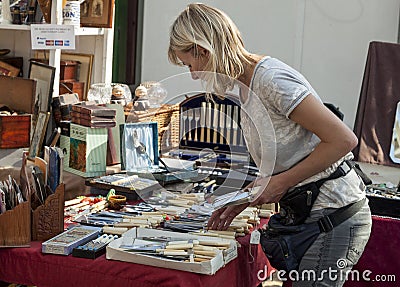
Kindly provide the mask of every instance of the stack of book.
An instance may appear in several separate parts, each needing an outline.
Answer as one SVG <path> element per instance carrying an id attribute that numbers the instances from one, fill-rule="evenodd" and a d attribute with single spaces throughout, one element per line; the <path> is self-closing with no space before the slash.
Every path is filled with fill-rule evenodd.
<path id="1" fill-rule="evenodd" d="M 80 125 L 93 128 L 100 128 L 115 127 L 116 125 L 115 114 L 116 116 L 116 110 L 102 106 L 94 105 L 73 105 L 71 113 L 71 122 Z"/>

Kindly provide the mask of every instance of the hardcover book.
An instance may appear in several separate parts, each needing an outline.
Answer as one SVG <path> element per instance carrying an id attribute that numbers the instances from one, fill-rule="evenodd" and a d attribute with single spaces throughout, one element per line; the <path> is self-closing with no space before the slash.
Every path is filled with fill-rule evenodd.
<path id="1" fill-rule="evenodd" d="M 114 118 L 107 118 L 103 117 L 91 116 L 90 119 L 79 117 L 72 116 L 71 118 L 71 122 L 77 124 L 82 125 L 88 127 L 96 128 L 107 127 L 114 127 L 116 126 L 116 122 Z"/>
<path id="2" fill-rule="evenodd" d="M 78 112 L 82 114 L 86 114 L 92 116 L 114 116 L 117 114 L 116 113 L 115 109 L 108 108 L 103 106 L 93 105 L 72 105 L 72 111 Z"/>
<path id="3" fill-rule="evenodd" d="M 90 114 L 83 113 L 75 111 L 71 111 L 70 114 L 71 117 L 80 118 L 91 120 L 94 118 L 99 118 L 111 120 L 115 120 L 115 116 L 94 116 Z"/>

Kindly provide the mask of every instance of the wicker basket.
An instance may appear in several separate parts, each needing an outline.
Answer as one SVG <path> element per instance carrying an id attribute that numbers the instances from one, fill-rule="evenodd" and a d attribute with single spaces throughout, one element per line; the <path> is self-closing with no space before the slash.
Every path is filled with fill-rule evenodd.
<path id="1" fill-rule="evenodd" d="M 179 147 L 179 104 L 174 105 L 163 105 L 159 108 L 151 108 L 145 111 L 126 111 L 126 122 L 157 122 L 158 126 L 158 145 L 162 154 L 171 149 Z"/>

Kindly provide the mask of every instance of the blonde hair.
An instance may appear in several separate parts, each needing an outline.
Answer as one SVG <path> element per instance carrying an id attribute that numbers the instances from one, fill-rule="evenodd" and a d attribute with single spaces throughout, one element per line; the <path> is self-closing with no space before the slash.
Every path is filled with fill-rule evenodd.
<path id="1" fill-rule="evenodd" d="M 197 48 L 199 46 L 209 51 L 209 60 L 204 69 L 206 72 L 205 80 L 209 89 L 213 88 L 214 92 L 222 96 L 228 90 L 233 88 L 234 80 L 238 79 L 244 72 L 244 63 L 250 63 L 250 55 L 244 47 L 243 41 L 239 30 L 230 18 L 223 12 L 217 9 L 201 3 L 194 3 L 188 5 L 184 11 L 179 15 L 171 27 L 170 34 L 170 41 L 168 55 L 170 62 L 177 65 L 181 64 L 179 59 L 176 54 L 176 51 L 187 52 L 194 48 L 195 56 L 199 54 Z"/>

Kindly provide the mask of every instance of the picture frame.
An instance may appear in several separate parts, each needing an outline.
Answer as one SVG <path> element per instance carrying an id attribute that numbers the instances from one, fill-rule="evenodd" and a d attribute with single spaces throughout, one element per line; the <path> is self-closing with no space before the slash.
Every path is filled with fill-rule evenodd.
<path id="1" fill-rule="evenodd" d="M 120 135 L 121 169 L 130 172 L 139 172 L 152 170 L 154 166 L 158 166 L 158 126 L 157 122 L 146 122 L 142 123 L 126 123 L 120 125 Z"/>
<path id="2" fill-rule="evenodd" d="M 50 117 L 50 112 L 39 112 L 35 125 L 34 131 L 32 137 L 29 149 L 28 157 L 29 159 L 33 159 L 40 154 L 40 152 L 42 148 L 43 141 L 46 133 L 47 127 L 48 122 Z"/>
<path id="3" fill-rule="evenodd" d="M 37 62 L 31 60 L 29 69 L 28 78 L 31 79 L 36 80 L 36 92 L 34 106 L 34 116 L 41 112 L 46 112 L 50 111 L 50 107 L 53 93 L 54 85 L 55 71 L 55 67 L 50 66 L 43 63 Z"/>
<path id="4" fill-rule="evenodd" d="M 83 98 L 84 102 L 85 101 L 87 100 L 87 96 L 91 83 L 94 56 L 93 54 L 75 53 L 63 53 L 62 51 L 61 56 L 61 60 L 66 60 L 77 61 L 81 64 L 79 64 L 78 75 L 78 81 L 84 83 Z"/>
<path id="5" fill-rule="evenodd" d="M 76 61 L 80 62 L 77 74 L 78 75 L 77 80 L 84 83 L 83 96 L 83 101 L 87 101 L 87 95 L 91 84 L 94 56 L 93 54 L 77 53 L 62 52 L 61 55 L 60 60 L 65 61 Z M 49 53 L 47 50 L 44 50 L 36 52 L 35 57 L 36 59 L 40 60 L 49 59 Z"/>
<path id="6" fill-rule="evenodd" d="M 42 16 L 43 17 L 44 17 L 45 22 L 48 24 L 52 23 L 51 22 L 51 5 L 52 1 L 50 0 L 37 0 L 36 3 L 35 11 L 37 11 L 35 17 L 35 21 L 39 23 Z M 40 14 L 39 12 L 40 9 Z"/>
<path id="7" fill-rule="evenodd" d="M 89 27 L 108 28 L 112 28 L 113 16 L 114 4 L 114 0 L 86 0 L 81 3 L 80 8 L 80 23 L 82 27 Z"/>
<path id="8" fill-rule="evenodd" d="M 11 76 L 15 77 L 19 75 L 20 69 L 17 68 L 11 65 L 0 60 L 0 75 Z"/>

